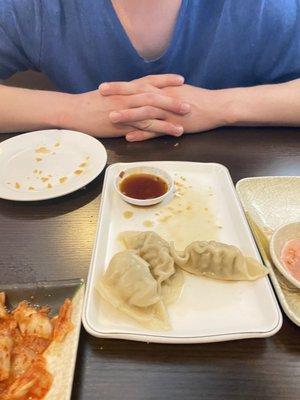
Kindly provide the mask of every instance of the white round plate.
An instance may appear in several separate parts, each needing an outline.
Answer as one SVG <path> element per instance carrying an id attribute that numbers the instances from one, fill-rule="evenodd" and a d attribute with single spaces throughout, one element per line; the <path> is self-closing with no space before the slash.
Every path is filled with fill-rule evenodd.
<path id="1" fill-rule="evenodd" d="M 75 191 L 85 186 L 99 175 L 106 165 L 107 155 L 105 148 L 98 140 L 88 135 L 79 132 L 63 130 L 42 130 L 19 135 L 0 143 L 0 198 L 18 201 L 33 201 L 44 200 L 59 197 Z"/>

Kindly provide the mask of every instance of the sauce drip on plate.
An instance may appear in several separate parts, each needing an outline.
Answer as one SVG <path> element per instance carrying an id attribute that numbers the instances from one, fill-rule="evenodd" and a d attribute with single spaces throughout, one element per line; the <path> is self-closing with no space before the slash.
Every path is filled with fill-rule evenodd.
<path id="1" fill-rule="evenodd" d="M 159 177 L 160 176 L 144 173 L 138 174 L 133 174 L 126 177 L 120 182 L 119 187 L 120 191 L 125 195 L 129 197 L 141 200 L 157 198 L 165 194 L 168 190 L 168 185 L 166 181 Z"/>
<path id="2" fill-rule="evenodd" d="M 282 249 L 281 254 L 281 260 L 284 266 L 290 273 L 293 277 L 300 281 L 300 238 L 296 238 L 290 240 L 285 243 Z"/>

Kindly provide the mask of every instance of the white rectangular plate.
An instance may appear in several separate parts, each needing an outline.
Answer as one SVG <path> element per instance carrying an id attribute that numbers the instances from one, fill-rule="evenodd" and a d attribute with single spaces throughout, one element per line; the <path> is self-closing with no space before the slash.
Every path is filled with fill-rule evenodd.
<path id="1" fill-rule="evenodd" d="M 210 163 L 165 162 L 121 163 L 112 165 L 106 170 L 97 234 L 88 279 L 83 315 L 83 323 L 87 331 L 94 336 L 164 343 L 196 343 L 222 341 L 247 338 L 267 337 L 276 333 L 281 327 L 282 317 L 268 278 L 264 278 L 254 282 L 228 282 L 199 277 L 185 273 L 185 281 L 182 293 L 179 299 L 168 307 L 168 311 L 172 328 L 170 331 L 152 331 L 145 329 L 104 302 L 95 289 L 95 284 L 115 253 L 123 249 L 117 238 L 119 233 L 125 230 L 155 230 L 167 240 L 173 240 L 180 251 L 185 245 L 194 240 L 216 240 L 237 246 L 246 254 L 260 260 L 259 254 L 239 202 L 228 170 L 223 165 Z M 172 204 L 162 204 L 152 207 L 139 208 L 129 205 L 122 200 L 114 188 L 114 180 L 121 171 L 127 168 L 142 165 L 161 168 L 170 173 L 179 184 L 176 188 L 180 191 L 185 186 L 185 194 L 181 197 L 175 197 Z M 132 213 L 131 218 L 125 218 L 127 212 Z"/>

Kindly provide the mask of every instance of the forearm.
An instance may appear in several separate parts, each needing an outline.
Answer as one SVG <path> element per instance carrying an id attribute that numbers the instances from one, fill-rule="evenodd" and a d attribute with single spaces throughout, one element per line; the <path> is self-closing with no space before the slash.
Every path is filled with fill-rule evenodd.
<path id="1" fill-rule="evenodd" d="M 206 131 L 223 126 L 249 126 L 272 125 L 300 126 L 300 79 L 288 83 L 269 85 L 264 85 L 247 88 L 239 88 L 211 90 L 185 84 L 177 87 L 168 86 L 160 90 L 163 94 L 179 100 L 190 105 L 190 112 L 184 115 L 180 115 L 170 112 L 165 112 L 160 119 L 167 122 L 178 125 L 183 127 L 185 133 L 192 133 Z M 127 135 L 127 139 L 131 141 L 137 141 L 152 138 L 164 132 L 141 128 L 144 132 L 131 132 Z M 121 109 L 121 116 L 118 120 L 119 124 L 130 125 L 134 123 L 134 117 L 132 111 Z M 156 116 L 151 116 L 140 122 L 149 124 L 156 120 Z"/>
<path id="2" fill-rule="evenodd" d="M 65 116 L 71 108 L 71 104 L 73 101 L 73 95 L 55 92 L 34 90 L 15 88 L 0 85 L 0 132 L 4 133 L 34 130 L 46 128 L 62 127 L 60 122 L 66 120 Z"/>
<path id="3" fill-rule="evenodd" d="M 269 85 L 264 85 L 247 88 L 239 88 L 227 89 L 219 91 L 218 95 L 223 98 L 225 117 L 228 125 L 250 126 L 269 125 L 300 126 L 300 79 L 286 83 Z"/>

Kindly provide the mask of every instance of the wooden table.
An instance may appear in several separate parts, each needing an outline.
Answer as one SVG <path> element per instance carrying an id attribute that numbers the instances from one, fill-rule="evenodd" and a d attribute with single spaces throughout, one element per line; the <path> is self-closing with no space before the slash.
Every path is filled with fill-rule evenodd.
<path id="1" fill-rule="evenodd" d="M 91 337 L 82 328 L 72 399 L 130 400 L 167 399 L 173 400 L 280 399 L 300 399 L 300 330 L 285 317 L 281 331 L 272 338 L 194 345 L 165 345 L 113 340 L 101 340 Z M 19 203 L 0 200 L 0 265 L 1 283 L 17 283 L 87 276 L 95 233 L 103 174 L 85 189 L 59 199 L 37 203 Z M 300 129 L 257 129 L 237 128 L 219 130 L 187 136 L 181 139 L 165 138 L 143 143 L 128 143 L 121 139 L 110 139 L 102 141 L 108 150 L 108 163 L 148 160 L 177 160 L 222 163 L 228 167 L 235 182 L 244 177 L 270 175 L 300 175 Z M 1 134 L 0 142 L 10 136 Z"/>

